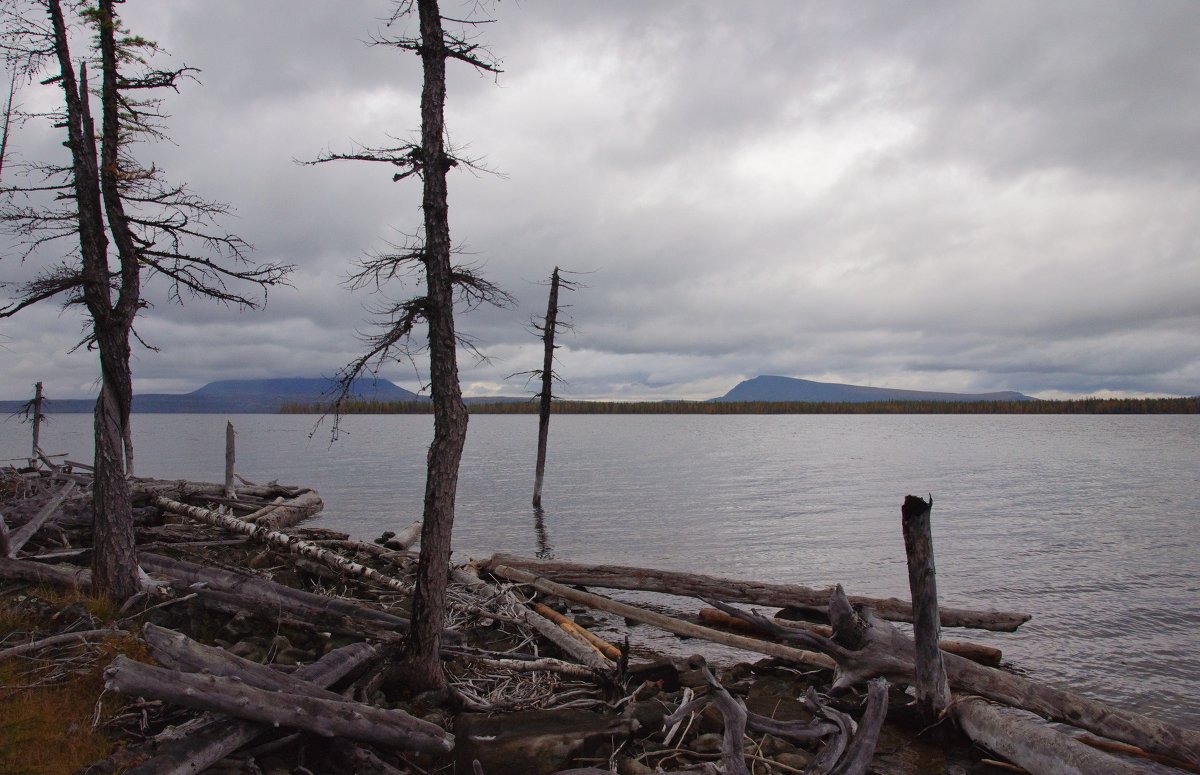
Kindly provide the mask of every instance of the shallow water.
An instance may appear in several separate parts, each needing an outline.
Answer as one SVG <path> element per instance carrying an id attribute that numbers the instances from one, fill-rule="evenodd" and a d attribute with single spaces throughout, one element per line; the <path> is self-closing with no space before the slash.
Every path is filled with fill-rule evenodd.
<path id="1" fill-rule="evenodd" d="M 473 416 L 460 481 L 455 546 L 457 560 L 504 551 L 582 561 L 610 562 L 819 586 L 842 582 L 850 593 L 908 596 L 898 510 L 905 494 L 934 495 L 933 522 L 940 598 L 947 605 L 1028 611 L 1035 617 L 1013 635 L 952 631 L 951 637 L 979 640 L 1003 647 L 1008 663 L 1038 678 L 1193 727 L 1200 725 L 1200 567 L 1200 416 L 554 416 L 540 532 L 530 504 L 536 417 Z M 314 417 L 246 414 L 232 418 L 238 430 L 238 469 L 245 477 L 317 487 L 327 508 L 318 524 L 368 539 L 411 523 L 421 512 L 426 449 L 433 431 L 429 416 L 358 416 L 345 419 L 342 439 L 332 446 L 324 429 L 310 439 Z M 139 475 L 219 481 L 222 477 L 225 417 L 200 415 L 134 415 Z M 43 435 L 46 450 L 88 459 L 90 417 L 57 414 Z M 0 423 L 0 459 L 25 454 L 28 429 L 11 420 Z"/>

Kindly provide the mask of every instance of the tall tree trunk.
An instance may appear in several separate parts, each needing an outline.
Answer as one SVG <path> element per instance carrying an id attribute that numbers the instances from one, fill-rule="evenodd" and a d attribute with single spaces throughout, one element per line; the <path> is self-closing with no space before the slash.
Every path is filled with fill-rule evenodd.
<path id="1" fill-rule="evenodd" d="M 548 442 L 548 435 L 552 400 L 554 339 L 557 323 L 559 286 L 560 282 L 559 269 L 556 265 L 552 273 L 548 306 L 543 325 L 544 359 L 541 373 L 542 381 L 540 397 L 538 443 L 535 478 L 535 484 L 532 504 L 536 509 L 542 506 L 542 491 Z"/>
<path id="2" fill-rule="evenodd" d="M 441 690 L 447 687 L 439 656 L 445 613 L 445 602 L 459 465 L 466 437 L 468 418 L 462 399 L 456 359 L 456 338 L 453 311 L 454 306 L 446 174 L 452 164 L 444 149 L 445 66 L 447 54 L 438 0 L 418 0 L 423 70 L 421 152 L 423 171 L 423 212 L 424 216 L 431 389 L 434 417 L 434 437 L 429 453 L 421 544 L 412 609 L 412 628 L 402 654 L 404 676 L 418 690 Z"/>
<path id="3" fill-rule="evenodd" d="M 48 0 L 66 107 L 66 125 L 73 163 L 74 197 L 77 204 L 84 301 L 93 320 L 94 338 L 100 354 L 102 385 L 95 411 L 95 440 L 93 593 L 121 601 L 139 590 L 131 506 L 124 456 L 124 437 L 131 407 L 132 387 L 129 365 L 129 332 L 138 301 L 136 278 L 129 294 L 129 274 L 138 274 L 136 259 L 131 267 L 122 261 L 121 296 L 116 309 L 112 306 L 102 178 L 108 177 L 115 186 L 118 127 L 104 117 L 104 162 L 111 154 L 113 168 L 102 173 L 96 147 L 96 133 L 90 110 L 86 66 L 81 64 L 77 85 L 60 0 Z M 118 110 L 115 92 L 110 98 L 108 86 L 117 82 L 111 0 L 101 2 L 102 21 L 99 27 L 104 75 L 105 112 Z M 116 230 L 129 235 L 124 221 Z"/>

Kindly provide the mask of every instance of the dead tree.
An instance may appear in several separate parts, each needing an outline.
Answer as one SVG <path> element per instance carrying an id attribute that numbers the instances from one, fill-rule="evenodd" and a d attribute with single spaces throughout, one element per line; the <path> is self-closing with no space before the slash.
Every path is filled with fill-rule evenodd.
<path id="1" fill-rule="evenodd" d="M 542 505 L 542 491 L 548 443 L 548 436 L 553 393 L 553 384 L 558 378 L 553 367 L 554 352 L 557 348 L 555 337 L 558 331 L 571 328 L 570 324 L 559 319 L 561 308 L 559 304 L 559 289 L 574 290 L 578 284 L 561 278 L 560 268 L 556 266 L 551 275 L 547 312 L 541 323 L 534 321 L 532 325 L 535 331 L 540 332 L 544 347 L 543 368 L 528 372 L 531 379 L 540 379 L 541 387 L 536 397 L 539 402 L 539 422 L 537 455 L 535 471 L 535 483 L 532 504 L 538 510 Z"/>
<path id="2" fill-rule="evenodd" d="M 0 317 L 8 317 L 33 304 L 55 298 L 84 307 L 90 320 L 82 344 L 99 351 L 101 387 L 95 410 L 95 444 L 93 581 L 96 593 L 122 600 L 138 590 L 128 475 L 132 460 L 129 427 L 132 398 L 131 345 L 136 317 L 146 305 L 142 291 L 143 272 L 167 278 L 169 298 L 180 303 L 187 294 L 247 307 L 257 307 L 256 300 L 228 288 L 229 281 L 247 281 L 265 289 L 284 281 L 291 267 L 277 264 L 248 265 L 247 246 L 240 238 L 217 229 L 213 220 L 227 213 L 228 207 L 199 198 L 185 188 L 166 182 L 156 166 L 140 164 L 130 153 L 132 142 L 162 138 L 159 89 L 176 90 L 194 69 L 158 70 L 148 64 L 158 47 L 122 28 L 113 0 L 64 8 L 61 0 L 6 4 L 2 19 L 7 51 L 21 51 L 34 71 L 51 71 L 45 83 L 62 89 L 62 109 L 48 116 L 56 128 L 65 128 L 70 159 L 66 164 L 45 163 L 26 169 L 30 184 L 9 189 L 0 220 L 26 243 L 23 259 L 65 240 L 78 241 L 63 260 L 20 287 L 17 298 L 0 309 Z M 94 48 L 76 68 L 70 47 L 70 30 L 81 24 L 94 29 Z M 87 60 L 98 57 L 101 74 L 98 132 L 91 106 L 96 97 L 89 85 Z"/>
<path id="3" fill-rule="evenodd" d="M 475 163 L 454 156 L 445 141 L 446 60 L 459 60 L 487 73 L 499 73 L 498 64 L 476 43 L 445 28 L 437 0 L 403 0 L 396 4 L 391 22 L 417 11 L 419 37 L 378 37 L 371 42 L 416 53 L 421 59 L 423 72 L 420 140 L 394 147 L 361 148 L 352 153 L 324 155 L 310 164 L 339 160 L 381 161 L 400 170 L 393 175 L 394 182 L 417 175 L 422 181 L 423 230 L 420 237 L 395 247 L 398 252 L 373 255 L 363 262 L 350 281 L 351 288 L 379 287 L 413 269 L 424 278 L 425 294 L 378 309 L 380 332 L 366 338 L 367 352 L 339 373 L 340 393 L 333 403 L 335 415 L 357 377 L 391 358 L 413 360 L 409 342 L 416 326 L 423 321 L 427 326 L 430 388 L 434 415 L 434 437 L 429 451 L 420 550 L 413 604 L 413 626 L 402 653 L 401 675 L 413 688 L 444 690 L 447 684 L 438 658 L 445 617 L 445 601 L 459 467 L 469 419 L 461 396 L 456 347 L 464 341 L 456 334 L 454 312 L 456 298 L 471 306 L 488 303 L 506 306 L 512 298 L 467 267 L 454 265 L 448 213 L 447 172 L 460 164 L 475 167 Z"/>

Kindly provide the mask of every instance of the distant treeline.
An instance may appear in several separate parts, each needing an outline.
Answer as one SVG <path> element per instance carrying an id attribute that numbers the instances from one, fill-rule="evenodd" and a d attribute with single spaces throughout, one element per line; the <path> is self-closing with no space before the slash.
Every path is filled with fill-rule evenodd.
<path id="1" fill-rule="evenodd" d="M 551 406 L 556 414 L 948 414 L 1200 414 L 1200 396 L 1182 398 L 1152 398 L 1146 399 L 1088 398 L 1075 400 L 997 401 L 946 402 L 940 401 L 823 402 L 704 402 L 670 401 L 628 402 L 557 400 Z M 425 401 L 377 402 L 371 401 L 349 401 L 341 407 L 341 414 L 427 414 L 432 412 L 431 402 Z M 534 401 L 510 401 L 496 403 L 478 402 L 468 403 L 467 408 L 470 414 L 536 414 L 538 406 Z M 285 404 L 280 412 L 290 414 L 318 414 L 326 412 L 328 407 L 322 404 Z"/>

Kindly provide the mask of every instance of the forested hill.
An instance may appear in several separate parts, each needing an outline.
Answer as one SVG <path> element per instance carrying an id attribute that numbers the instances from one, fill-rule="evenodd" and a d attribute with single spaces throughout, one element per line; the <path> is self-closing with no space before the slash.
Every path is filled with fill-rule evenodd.
<path id="1" fill-rule="evenodd" d="M 780 376 L 763 375 L 741 382 L 723 396 L 711 400 L 719 402 L 789 402 L 808 403 L 823 402 L 846 403 L 867 403 L 901 401 L 964 402 L 993 401 L 1030 401 L 1037 400 L 1016 391 L 1010 391 L 974 394 L 920 391 L 821 382 Z"/>
<path id="2" fill-rule="evenodd" d="M 298 377 L 252 380 L 227 380 L 211 382 L 187 394 L 138 394 L 134 396 L 132 410 L 136 413 L 277 413 L 288 403 L 316 403 L 328 400 L 334 388 L 334 381 L 327 378 L 305 378 Z M 361 378 L 353 383 L 350 394 L 355 400 L 389 402 L 416 402 L 429 400 L 386 380 Z M 50 395 L 46 412 L 76 413 L 93 411 L 95 399 L 55 399 Z M 0 413 L 10 414 L 21 409 L 22 401 L 0 401 Z"/>

